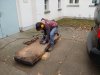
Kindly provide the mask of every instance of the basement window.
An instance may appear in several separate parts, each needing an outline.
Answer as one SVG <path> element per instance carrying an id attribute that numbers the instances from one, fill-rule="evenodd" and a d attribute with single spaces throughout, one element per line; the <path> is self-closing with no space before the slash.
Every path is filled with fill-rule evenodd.
<path id="1" fill-rule="evenodd" d="M 73 3 L 73 0 L 69 0 L 69 3 Z"/>
<path id="2" fill-rule="evenodd" d="M 100 3 L 100 0 L 91 0 L 91 2 L 89 6 L 90 7 L 95 7 L 96 2 L 97 4 Z"/>
<path id="3" fill-rule="evenodd" d="M 92 0 L 93 5 L 95 3 L 100 3 L 100 0 Z"/>
<path id="4" fill-rule="evenodd" d="M 79 0 L 75 0 L 76 5 L 78 2 L 79 4 Z"/>
<path id="5" fill-rule="evenodd" d="M 63 10 L 61 8 L 61 0 L 58 0 L 58 11 L 59 11 Z"/>
<path id="6" fill-rule="evenodd" d="M 49 8 L 49 0 L 44 0 L 44 5 L 45 9 L 44 7 L 45 11 L 44 13 L 46 13 L 44 14 L 50 13 Z"/>
<path id="7" fill-rule="evenodd" d="M 69 0 L 70 5 L 71 4 L 75 4 L 79 3 L 79 0 Z"/>
<path id="8" fill-rule="evenodd" d="M 79 0 L 69 0 L 69 5 L 66 6 L 68 7 L 79 7 Z"/>

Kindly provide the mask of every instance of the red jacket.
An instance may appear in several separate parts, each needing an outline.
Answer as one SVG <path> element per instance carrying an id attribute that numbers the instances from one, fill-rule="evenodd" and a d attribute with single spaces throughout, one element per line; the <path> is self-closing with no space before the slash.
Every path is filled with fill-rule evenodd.
<path id="1" fill-rule="evenodd" d="M 45 20 L 45 24 L 44 35 L 48 35 L 47 36 L 46 40 L 49 40 L 50 36 L 50 33 L 53 28 L 58 27 L 58 25 L 56 21 L 50 20 L 45 19 L 44 22 Z"/>
<path id="2" fill-rule="evenodd" d="M 57 23 L 54 21 L 50 20 L 46 20 L 45 23 L 47 25 L 51 27 L 52 28 L 57 27 Z"/>

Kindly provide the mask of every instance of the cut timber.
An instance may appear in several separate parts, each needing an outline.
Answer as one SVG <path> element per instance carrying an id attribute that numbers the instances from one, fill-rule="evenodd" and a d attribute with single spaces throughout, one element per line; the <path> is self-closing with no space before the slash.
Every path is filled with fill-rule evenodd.
<path id="1" fill-rule="evenodd" d="M 38 39 L 38 35 L 35 36 L 37 37 L 35 37 L 31 40 L 23 43 L 26 45 L 29 45 L 33 43 Z"/>
<path id="2" fill-rule="evenodd" d="M 50 46 L 50 44 L 48 43 L 44 45 L 40 44 L 40 40 L 38 39 L 36 40 L 35 41 L 35 42 L 20 50 L 16 52 L 14 57 L 15 61 L 23 63 L 23 64 L 32 65 L 41 59 L 43 55 L 45 52 L 45 50 L 49 48 Z M 59 38 L 60 37 L 56 35 L 55 38 L 55 44 Z"/>

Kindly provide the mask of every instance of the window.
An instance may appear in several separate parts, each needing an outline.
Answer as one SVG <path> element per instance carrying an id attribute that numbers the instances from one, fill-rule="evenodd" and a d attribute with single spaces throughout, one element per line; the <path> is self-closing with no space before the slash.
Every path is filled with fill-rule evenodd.
<path id="1" fill-rule="evenodd" d="M 66 6 L 68 7 L 79 7 L 79 0 L 69 0 L 69 5 Z"/>
<path id="2" fill-rule="evenodd" d="M 61 9 L 61 0 L 58 0 L 58 9 Z"/>
<path id="3" fill-rule="evenodd" d="M 80 3 L 79 2 L 79 0 L 69 0 L 69 3 L 74 4 Z"/>
<path id="4" fill-rule="evenodd" d="M 47 0 L 44 1 L 45 7 L 45 11 L 48 11 L 49 9 L 49 1 Z"/>
<path id="5" fill-rule="evenodd" d="M 49 8 L 49 0 L 44 0 L 44 9 L 45 9 L 44 13 L 46 14 L 50 13 Z"/>
<path id="6" fill-rule="evenodd" d="M 69 0 L 69 3 L 73 3 L 73 0 Z"/>
<path id="7" fill-rule="evenodd" d="M 61 8 L 61 0 L 58 0 L 58 11 L 59 11 L 63 10 Z"/>
<path id="8" fill-rule="evenodd" d="M 96 0 L 92 0 L 92 3 L 96 3 Z"/>
<path id="9" fill-rule="evenodd" d="M 97 3 L 100 3 L 100 0 L 97 0 Z"/>
<path id="10" fill-rule="evenodd" d="M 92 0 L 92 3 L 100 3 L 100 0 Z"/>
<path id="11" fill-rule="evenodd" d="M 79 0 L 75 0 L 75 3 L 79 3 Z"/>
<path id="12" fill-rule="evenodd" d="M 95 6 L 99 0 L 91 0 L 91 2 L 89 6 L 90 7 L 95 7 Z"/>

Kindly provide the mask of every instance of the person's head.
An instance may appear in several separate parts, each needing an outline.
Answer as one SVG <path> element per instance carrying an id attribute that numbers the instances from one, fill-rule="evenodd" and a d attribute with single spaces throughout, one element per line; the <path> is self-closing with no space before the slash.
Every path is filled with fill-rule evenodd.
<path id="1" fill-rule="evenodd" d="M 45 26 L 42 22 L 38 22 L 37 24 L 36 22 L 36 30 L 38 31 L 43 30 Z"/>

